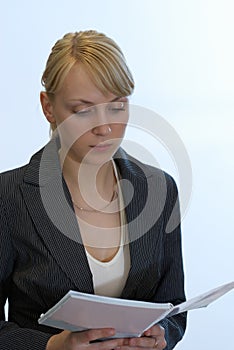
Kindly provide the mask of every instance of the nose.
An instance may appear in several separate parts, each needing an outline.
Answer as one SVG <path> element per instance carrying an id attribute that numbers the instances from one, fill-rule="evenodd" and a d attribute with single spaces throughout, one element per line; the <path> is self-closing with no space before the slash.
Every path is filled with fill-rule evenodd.
<path id="1" fill-rule="evenodd" d="M 104 125 L 99 125 L 93 128 L 93 130 L 92 130 L 95 135 L 100 136 L 106 136 L 111 133 L 111 128 L 109 124 L 102 124 Z"/>
<path id="2" fill-rule="evenodd" d="M 101 104 L 97 106 L 96 107 L 95 122 L 97 123 L 93 128 L 92 130 L 95 135 L 102 136 L 106 136 L 111 133 L 112 130 L 111 129 L 108 118 L 108 113 L 106 109 L 106 104 Z"/>

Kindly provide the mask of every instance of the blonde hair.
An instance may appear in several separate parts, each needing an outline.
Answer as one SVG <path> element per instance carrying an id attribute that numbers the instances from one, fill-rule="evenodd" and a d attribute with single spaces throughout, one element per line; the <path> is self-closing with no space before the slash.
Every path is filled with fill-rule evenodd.
<path id="1" fill-rule="evenodd" d="M 85 68 L 95 85 L 105 94 L 110 92 L 117 96 L 128 96 L 132 94 L 134 87 L 134 81 L 131 73 L 128 67 L 124 56 L 121 50 L 115 42 L 110 38 L 103 34 L 93 30 L 65 34 L 61 40 L 58 40 L 54 45 L 47 61 L 45 70 L 42 77 L 41 81 L 47 93 L 53 95 L 60 89 L 66 76 L 75 63 L 81 63 Z"/>

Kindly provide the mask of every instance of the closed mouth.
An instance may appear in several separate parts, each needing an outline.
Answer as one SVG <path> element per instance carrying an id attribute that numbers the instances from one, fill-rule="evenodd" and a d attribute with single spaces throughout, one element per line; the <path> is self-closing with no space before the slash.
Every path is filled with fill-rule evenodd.
<path id="1" fill-rule="evenodd" d="M 109 148 L 113 145 L 110 143 L 100 143 L 96 145 L 92 145 L 89 147 L 99 150 L 104 150 Z"/>

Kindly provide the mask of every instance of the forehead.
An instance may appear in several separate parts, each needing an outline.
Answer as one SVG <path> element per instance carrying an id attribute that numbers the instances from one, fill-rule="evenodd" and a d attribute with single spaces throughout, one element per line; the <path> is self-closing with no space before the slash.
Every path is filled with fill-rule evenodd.
<path id="1" fill-rule="evenodd" d="M 70 70 L 65 78 L 62 86 L 60 90 L 56 94 L 58 98 L 62 98 L 64 100 L 78 100 L 89 101 L 95 104 L 102 103 L 108 101 L 113 100 L 116 96 L 110 92 L 104 95 L 96 86 L 93 82 L 90 76 L 82 65 L 83 64 L 75 64 Z"/>

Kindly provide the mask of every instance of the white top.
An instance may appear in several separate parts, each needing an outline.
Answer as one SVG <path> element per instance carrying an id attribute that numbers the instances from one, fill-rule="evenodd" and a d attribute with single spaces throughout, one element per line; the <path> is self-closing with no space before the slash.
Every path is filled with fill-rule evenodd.
<path id="1" fill-rule="evenodd" d="M 86 252 L 88 257 L 89 265 L 93 275 L 94 290 L 96 295 L 101 295 L 113 297 L 119 297 L 125 285 L 129 270 L 130 264 L 130 259 L 128 245 L 120 246 L 118 252 L 111 261 L 107 262 L 102 262 L 96 259 Z"/>
<path id="2" fill-rule="evenodd" d="M 130 260 L 129 245 L 125 244 L 127 236 L 126 221 L 125 214 L 123 210 L 120 211 L 121 242 L 118 251 L 111 261 L 106 262 L 102 262 L 91 256 L 86 249 L 86 252 L 90 268 L 93 275 L 93 281 L 95 294 L 113 297 L 119 297 L 123 289 L 127 279 L 130 267 Z M 121 188 L 119 184 L 119 176 L 114 162 L 113 160 L 113 164 L 116 178 L 117 178 L 118 189 L 119 207 L 124 208 L 122 195 Z"/>

